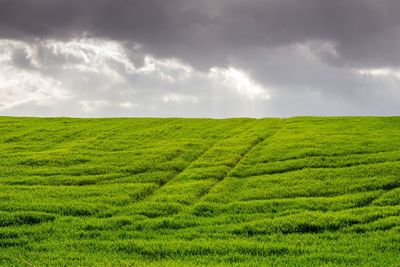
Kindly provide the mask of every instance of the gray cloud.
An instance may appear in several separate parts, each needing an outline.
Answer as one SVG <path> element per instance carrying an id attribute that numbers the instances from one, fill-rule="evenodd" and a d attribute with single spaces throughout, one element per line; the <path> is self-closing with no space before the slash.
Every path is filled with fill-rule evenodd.
<path id="1" fill-rule="evenodd" d="M 0 35 L 9 38 L 44 37 L 49 38 L 66 38 L 87 33 L 92 36 L 142 44 L 147 51 L 157 56 L 182 58 L 194 65 L 211 66 L 228 61 L 230 56 L 245 48 L 283 45 L 311 40 L 326 40 L 334 43 L 341 59 L 335 63 L 367 66 L 400 66 L 400 54 L 396 52 L 400 44 L 400 16 L 400 3 L 396 0 L 349 0 L 345 1 L 293 0 L 205 0 L 201 1 L 189 0 L 138 0 L 134 1 L 118 0 L 72 0 L 68 1 L 54 0 L 1 0 L 0 5 Z"/>
<path id="2" fill-rule="evenodd" d="M 400 110 L 399 76 L 400 62 L 400 15 L 400 2 L 396 0 L 340 0 L 336 1 L 304 0 L 137 0 L 133 1 L 123 0 L 0 0 L 0 40 L 21 40 L 19 45 L 6 44 L 4 49 L 10 51 L 10 59 L 3 59 L 4 73 L 15 76 L 15 85 L 21 76 L 27 77 L 22 85 L 25 91 L 16 94 L 11 83 L 4 83 L 2 96 L 8 101 L 15 101 L 13 95 L 29 95 L 27 99 L 14 106 L 2 103 L 10 114 L 55 114 L 81 116 L 87 112 L 87 116 L 212 116 L 216 117 L 237 116 L 280 116 L 330 114 L 344 115 L 397 114 Z M 45 106 L 32 92 L 32 81 L 40 81 L 46 89 L 40 93 L 58 104 Z M 244 74 L 248 82 L 235 80 L 234 73 L 228 71 L 233 68 Z M 51 89 L 55 85 L 70 93 L 60 96 Z M 118 55 L 108 55 L 103 51 L 94 52 L 96 47 L 107 49 Z M 265 100 L 260 90 L 269 94 L 272 98 Z M 185 68 L 191 69 L 189 77 L 185 77 Z M 147 62 L 150 57 L 154 63 Z"/>

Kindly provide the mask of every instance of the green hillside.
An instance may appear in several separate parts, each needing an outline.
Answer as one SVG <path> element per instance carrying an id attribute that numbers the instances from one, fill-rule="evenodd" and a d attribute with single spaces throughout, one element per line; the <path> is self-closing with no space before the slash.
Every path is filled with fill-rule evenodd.
<path id="1" fill-rule="evenodd" d="M 336 266 L 340 265 L 397 266 L 400 260 L 400 117 L 381 118 L 363 117 L 294 118 L 286 119 L 233 119 L 221 120 L 199 119 L 50 119 L 0 117 L 0 266 L 197 266 L 202 265 L 273 266 Z"/>

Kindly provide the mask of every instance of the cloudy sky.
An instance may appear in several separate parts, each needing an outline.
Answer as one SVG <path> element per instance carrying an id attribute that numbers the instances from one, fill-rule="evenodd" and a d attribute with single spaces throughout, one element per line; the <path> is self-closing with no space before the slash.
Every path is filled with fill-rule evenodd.
<path id="1" fill-rule="evenodd" d="M 99 117 L 131 116 L 171 117 L 258 117 L 308 115 L 400 115 L 400 0 L 155 0 L 0 0 L 0 115 Z"/>

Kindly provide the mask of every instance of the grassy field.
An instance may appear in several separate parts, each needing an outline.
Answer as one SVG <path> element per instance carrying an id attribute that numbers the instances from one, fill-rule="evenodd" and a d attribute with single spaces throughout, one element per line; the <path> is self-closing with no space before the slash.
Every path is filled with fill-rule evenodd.
<path id="1" fill-rule="evenodd" d="M 400 261 L 400 117 L 382 118 L 359 117 L 337 118 L 300 117 L 287 119 L 236 119 L 220 120 L 198 119 L 49 119 L 0 117 L 0 266 L 197 266 L 201 265 L 270 266 L 347 266 L 398 266 Z"/>

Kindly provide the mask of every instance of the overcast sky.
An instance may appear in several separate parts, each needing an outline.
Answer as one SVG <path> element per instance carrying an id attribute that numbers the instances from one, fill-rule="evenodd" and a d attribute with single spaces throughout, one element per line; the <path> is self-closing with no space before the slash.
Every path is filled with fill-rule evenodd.
<path id="1" fill-rule="evenodd" d="M 0 115 L 99 117 L 132 116 L 171 117 L 259 117 L 309 115 L 400 115 L 400 0 L 137 0 L 0 0 Z"/>

